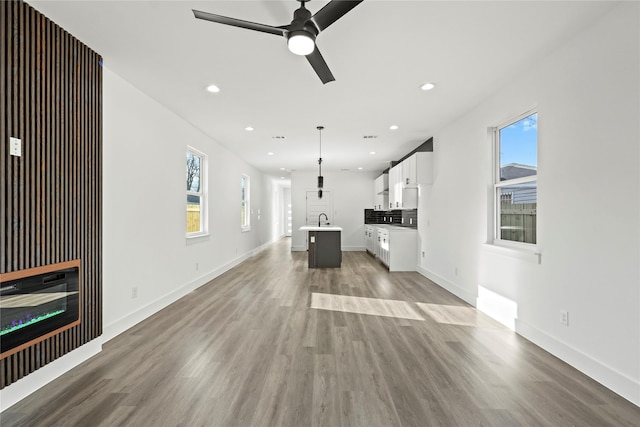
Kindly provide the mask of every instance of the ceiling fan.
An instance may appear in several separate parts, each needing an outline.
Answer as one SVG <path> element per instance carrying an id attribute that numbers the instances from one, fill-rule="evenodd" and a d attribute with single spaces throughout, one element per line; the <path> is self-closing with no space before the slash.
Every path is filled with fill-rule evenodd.
<path id="1" fill-rule="evenodd" d="M 305 56 L 318 76 L 324 84 L 335 80 L 323 57 L 315 44 L 315 40 L 319 33 L 324 30 L 363 1 L 332 0 L 314 15 L 305 7 L 305 3 L 310 0 L 298 0 L 301 4 L 300 8 L 294 11 L 293 19 L 290 24 L 277 27 L 223 16 L 197 10 L 193 10 L 195 17 L 200 19 L 281 36 L 286 37 L 289 50 L 295 54 Z"/>

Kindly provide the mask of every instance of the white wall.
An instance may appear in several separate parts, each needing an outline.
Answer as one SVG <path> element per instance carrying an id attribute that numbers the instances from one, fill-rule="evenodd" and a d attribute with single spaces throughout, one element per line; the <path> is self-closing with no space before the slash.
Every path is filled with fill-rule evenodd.
<path id="1" fill-rule="evenodd" d="M 104 337 L 110 338 L 246 258 L 263 245 L 281 236 L 278 223 L 281 215 L 272 203 L 272 197 L 281 197 L 282 190 L 254 168 L 110 71 L 104 69 L 104 222 L 103 259 Z M 208 154 L 209 236 L 193 239 L 185 239 L 185 152 L 188 145 Z M 240 226 L 240 177 L 243 172 L 251 176 L 251 232 L 242 232 Z M 132 287 L 137 287 L 137 298 L 132 298 Z"/>
<path id="2" fill-rule="evenodd" d="M 324 188 L 333 192 L 333 224 L 343 228 L 341 235 L 343 251 L 357 250 L 365 251 L 364 237 L 364 209 L 373 207 L 373 187 L 374 173 L 362 172 L 324 172 Z M 299 227 L 305 225 L 306 217 L 306 190 L 317 190 L 317 173 L 311 172 L 294 171 L 291 175 L 291 197 L 293 213 L 292 242 L 292 250 L 305 250 L 306 232 L 298 231 Z"/>
<path id="3" fill-rule="evenodd" d="M 419 210 L 419 231 L 425 256 L 421 261 L 420 271 L 472 304 L 501 304 L 478 297 L 479 285 L 517 305 L 516 331 L 635 403 L 640 405 L 640 178 L 640 64 L 639 3 L 622 4 L 550 56 L 504 87 L 472 111 L 434 135 L 435 179 L 433 187 L 424 189 Z M 487 243 L 490 236 L 492 217 L 492 146 L 486 130 L 533 107 L 537 108 L 539 121 L 538 182 L 538 246 L 542 262 L 532 253 L 501 249 Z M 559 321 L 561 309 L 569 312 L 569 327 L 562 326 Z"/>
<path id="4" fill-rule="evenodd" d="M 280 224 L 283 189 L 251 166 L 113 73 L 105 67 L 103 78 L 103 335 L 0 391 L 0 410 L 4 410 L 69 370 L 101 351 L 103 343 L 212 279 L 257 252 L 282 235 Z M 209 236 L 187 240 L 185 236 L 186 213 L 185 208 L 185 160 L 187 144 L 205 153 L 209 160 Z M 251 177 L 251 232 L 240 232 L 240 177 L 243 172 Z M 137 298 L 132 298 L 132 290 L 137 287 Z M 273 199 L 281 201 L 275 205 Z"/>

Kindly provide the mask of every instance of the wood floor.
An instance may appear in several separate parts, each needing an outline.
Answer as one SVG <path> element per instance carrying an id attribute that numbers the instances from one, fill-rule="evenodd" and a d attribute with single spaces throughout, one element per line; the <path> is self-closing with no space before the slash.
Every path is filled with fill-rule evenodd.
<path id="1" fill-rule="evenodd" d="M 640 409 L 462 302 L 416 273 L 390 273 L 365 252 L 345 252 L 341 269 L 307 269 L 305 252 L 289 252 L 290 240 L 283 240 L 104 345 L 103 352 L 1 413 L 1 426 L 476 426 L 639 426 Z"/>

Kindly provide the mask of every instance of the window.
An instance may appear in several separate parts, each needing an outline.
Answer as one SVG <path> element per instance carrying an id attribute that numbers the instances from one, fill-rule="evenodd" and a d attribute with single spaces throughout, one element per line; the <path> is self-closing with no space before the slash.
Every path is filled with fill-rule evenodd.
<path id="1" fill-rule="evenodd" d="M 188 147 L 186 155 L 186 229 L 187 237 L 194 237 L 207 233 L 206 208 L 206 165 L 207 157 L 202 153 L 192 148 Z"/>
<path id="2" fill-rule="evenodd" d="M 242 174 L 241 179 L 241 227 L 244 232 L 250 230 L 250 178 L 248 175 Z"/>
<path id="3" fill-rule="evenodd" d="M 495 240 L 500 241 L 518 242 L 528 244 L 537 244 L 537 228 L 536 224 L 537 206 L 537 112 L 529 112 L 495 129 L 495 134 L 497 165 L 495 185 L 496 227 Z"/>

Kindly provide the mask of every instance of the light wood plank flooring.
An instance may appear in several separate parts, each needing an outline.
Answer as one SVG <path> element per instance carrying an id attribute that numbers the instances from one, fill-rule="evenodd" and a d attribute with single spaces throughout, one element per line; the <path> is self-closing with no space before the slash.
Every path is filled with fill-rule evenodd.
<path id="1" fill-rule="evenodd" d="M 290 253 L 288 238 L 278 243 L 105 344 L 103 352 L 1 413 L 1 426 L 465 426 L 639 426 L 640 409 L 497 323 L 416 273 L 390 273 L 365 252 L 345 252 L 341 269 L 307 269 L 305 253 Z"/>

